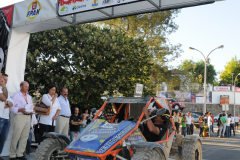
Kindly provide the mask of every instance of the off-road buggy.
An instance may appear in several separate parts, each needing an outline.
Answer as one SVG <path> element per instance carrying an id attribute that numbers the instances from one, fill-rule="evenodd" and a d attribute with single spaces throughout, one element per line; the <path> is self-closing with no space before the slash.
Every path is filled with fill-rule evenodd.
<path id="1" fill-rule="evenodd" d="M 107 100 L 95 115 L 91 123 L 79 134 L 75 138 L 72 142 L 64 135 L 52 132 L 45 134 L 46 139 L 39 145 L 34 156 L 34 160 L 58 160 L 62 159 L 81 160 L 98 160 L 96 159 L 105 160 L 114 160 L 119 159 L 126 160 L 168 160 L 170 153 L 179 153 L 172 156 L 176 159 L 189 160 L 202 160 L 201 138 L 197 136 L 189 136 L 183 137 L 180 135 L 175 135 L 175 127 L 171 116 L 169 116 L 169 121 L 167 124 L 167 131 L 160 141 L 154 142 L 147 142 L 142 132 L 143 132 L 142 121 L 144 114 L 142 111 L 143 107 L 149 107 L 149 105 L 154 103 L 158 110 L 160 111 L 155 114 L 160 115 L 165 113 L 161 111 L 169 108 L 166 98 L 150 97 L 115 97 L 109 98 Z M 115 111 L 110 118 L 105 112 L 107 107 L 114 107 Z M 178 152 L 171 150 L 173 141 Z M 94 112 L 93 108 L 92 112 Z"/>

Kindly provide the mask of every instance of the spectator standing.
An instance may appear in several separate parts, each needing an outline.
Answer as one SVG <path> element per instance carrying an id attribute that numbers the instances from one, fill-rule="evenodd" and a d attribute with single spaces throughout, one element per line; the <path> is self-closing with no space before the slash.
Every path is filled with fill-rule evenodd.
<path id="1" fill-rule="evenodd" d="M 186 125 L 187 119 L 186 121 L 186 116 L 184 113 L 183 116 L 181 119 L 181 124 L 182 128 L 181 133 L 185 138 L 186 135 Z"/>
<path id="2" fill-rule="evenodd" d="M 205 124 L 204 120 L 204 116 L 202 113 L 202 117 L 201 115 L 198 120 L 199 124 L 200 130 L 199 136 L 203 139 L 203 135 L 204 125 Z"/>
<path id="3" fill-rule="evenodd" d="M 44 94 L 42 98 L 42 101 L 45 105 L 50 106 L 50 111 L 49 115 L 40 115 L 39 120 L 39 140 L 40 140 L 39 144 L 44 140 L 43 137 L 44 132 L 54 132 L 56 124 L 55 120 L 56 120 L 61 109 L 58 99 L 58 94 L 54 92 L 56 92 L 56 87 L 54 84 L 50 84 L 47 89 L 48 93 L 49 94 Z"/>
<path id="4" fill-rule="evenodd" d="M 82 117 L 82 123 L 84 124 L 80 125 L 80 133 L 84 130 L 87 125 L 87 123 L 86 114 L 83 114 Z"/>
<path id="5" fill-rule="evenodd" d="M 33 105 L 32 102 L 31 96 L 27 94 L 29 89 L 29 85 L 28 82 L 24 81 L 20 83 L 20 91 L 13 95 L 12 100 L 13 98 L 13 107 L 11 107 L 11 111 L 12 111 L 16 114 L 14 118 L 13 127 L 13 134 L 10 149 L 10 160 L 14 160 L 18 159 L 22 160 L 26 160 L 25 155 L 24 157 L 23 153 L 25 150 L 27 142 L 27 140 L 29 136 L 30 127 L 31 119 L 31 115 L 26 111 L 25 106 L 28 104 Z"/>
<path id="6" fill-rule="evenodd" d="M 212 112 L 211 114 L 212 122 L 211 131 L 214 132 L 213 128 L 214 126 L 214 116 Z"/>
<path id="7" fill-rule="evenodd" d="M 83 115 L 85 115 L 85 118 L 88 119 L 89 118 L 88 109 L 89 108 L 85 108 L 84 107 L 83 112 L 81 116 L 83 119 Z"/>
<path id="8" fill-rule="evenodd" d="M 205 119 L 205 125 L 207 126 L 208 123 L 207 122 L 208 112 L 206 112 L 204 117 Z"/>
<path id="9" fill-rule="evenodd" d="M 221 136 L 219 134 L 221 122 L 220 118 L 222 117 L 222 114 L 220 114 L 218 119 L 217 122 L 218 129 L 217 134 L 217 136 Z"/>
<path id="10" fill-rule="evenodd" d="M 4 145 L 4 144 L 7 138 L 10 123 L 9 120 L 9 107 L 10 109 L 13 105 L 13 102 L 7 90 L 6 86 L 8 79 L 8 75 L 3 73 L 0 82 L 0 100 L 6 102 L 2 102 L 0 103 L 5 103 L 4 109 L 2 114 L 0 114 L 0 153 L 1 155 Z M 7 97 L 3 92 L 3 88 L 7 94 Z M 0 160 L 2 159 L 0 156 Z"/>
<path id="11" fill-rule="evenodd" d="M 187 135 L 190 135 L 190 127 L 192 119 L 190 115 L 190 111 L 189 113 L 188 111 L 186 119 L 187 120 L 186 125 L 187 131 Z"/>
<path id="12" fill-rule="evenodd" d="M 208 127 L 209 131 L 208 129 L 209 138 L 211 136 L 211 132 L 212 124 L 213 121 L 211 117 L 211 112 L 209 112 L 208 115 L 208 121 L 207 119 L 208 123 Z"/>
<path id="13" fill-rule="evenodd" d="M 61 110 L 57 119 L 56 125 L 55 132 L 66 135 L 67 136 L 68 136 L 69 124 L 69 119 L 71 115 L 70 103 L 69 102 L 67 97 L 68 95 L 68 89 L 65 87 L 63 87 L 60 92 L 61 95 L 58 98 L 59 104 L 60 102 Z"/>
<path id="14" fill-rule="evenodd" d="M 194 115 L 192 114 L 190 114 L 191 118 L 190 132 L 190 135 L 193 135 L 194 129 L 194 122 L 195 122 L 192 116 Z"/>
<path id="15" fill-rule="evenodd" d="M 175 125 L 176 131 L 177 133 L 178 131 L 178 129 L 179 125 L 178 127 L 179 123 L 178 124 L 179 120 L 179 117 L 176 113 L 175 111 L 174 114 L 172 117 Z"/>
<path id="16" fill-rule="evenodd" d="M 226 128 L 226 124 L 227 118 L 225 116 L 225 112 L 220 119 L 221 124 L 220 125 L 219 133 L 219 137 L 223 138 L 223 137 L 225 133 Z"/>
<path id="17" fill-rule="evenodd" d="M 179 119 L 178 123 L 179 121 L 178 126 L 178 134 L 180 134 L 181 128 L 181 121 L 182 115 L 183 114 L 179 113 L 178 112 Z"/>
<path id="18" fill-rule="evenodd" d="M 226 137 L 230 137 L 230 123 L 231 119 L 229 114 L 227 119 L 226 126 Z"/>
<path id="19" fill-rule="evenodd" d="M 235 117 L 235 132 L 238 132 L 239 120 L 239 118 L 238 113 Z"/>
<path id="20" fill-rule="evenodd" d="M 71 138 L 72 142 L 75 137 L 75 135 L 79 133 L 80 129 L 80 125 L 81 125 L 83 124 L 81 116 L 79 114 L 79 108 L 77 107 L 75 107 L 74 113 L 75 114 L 71 115 L 70 120 L 71 123 L 70 128 L 70 140 Z"/>
<path id="21" fill-rule="evenodd" d="M 230 123 L 230 135 L 231 137 L 231 132 L 233 129 L 233 134 L 235 138 L 235 121 L 233 116 L 232 115 L 231 113 L 230 115 L 231 120 Z"/>

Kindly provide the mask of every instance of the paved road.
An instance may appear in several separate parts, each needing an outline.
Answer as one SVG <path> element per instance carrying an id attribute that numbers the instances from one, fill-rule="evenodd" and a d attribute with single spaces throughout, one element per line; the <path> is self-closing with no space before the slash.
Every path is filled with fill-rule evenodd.
<path id="1" fill-rule="evenodd" d="M 236 136 L 234 138 L 233 136 L 228 138 L 218 138 L 217 135 L 217 127 L 215 123 L 214 128 L 214 132 L 212 135 L 212 137 L 206 137 L 202 140 L 203 144 L 202 146 L 203 154 L 203 160 L 240 160 L 240 130 L 239 128 L 239 132 L 236 132 Z M 27 156 L 28 160 L 32 160 L 33 158 L 34 153 L 31 153 L 31 154 Z M 199 134 L 199 130 L 195 130 L 194 133 L 194 135 L 198 135 Z M 8 160 L 8 157 L 4 157 L 4 160 Z"/>
<path id="2" fill-rule="evenodd" d="M 214 133 L 210 136 L 212 137 L 207 137 L 203 139 L 202 152 L 203 150 L 203 159 L 206 160 L 240 160 L 240 129 L 239 132 L 236 132 L 236 136 L 234 138 L 232 134 L 232 137 L 217 138 L 217 127 L 215 123 L 214 128 L 215 126 Z"/>

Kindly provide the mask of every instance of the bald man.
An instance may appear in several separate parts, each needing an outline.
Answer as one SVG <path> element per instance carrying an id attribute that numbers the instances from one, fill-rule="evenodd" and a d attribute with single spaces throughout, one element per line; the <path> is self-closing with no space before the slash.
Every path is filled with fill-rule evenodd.
<path id="1" fill-rule="evenodd" d="M 14 94 L 12 98 L 14 103 L 13 107 L 11 107 L 11 111 L 15 113 L 16 114 L 14 119 L 13 126 L 13 133 L 11 145 L 10 150 L 10 156 L 9 154 L 10 160 L 14 160 L 18 159 L 22 160 L 26 160 L 26 159 L 23 154 L 23 153 L 25 150 L 27 142 L 29 135 L 30 128 L 31 116 L 29 116 L 33 113 L 30 113 L 26 112 L 25 106 L 28 104 L 33 104 L 32 101 L 31 96 L 27 94 L 28 92 L 29 86 L 28 82 L 24 81 L 20 83 L 20 91 L 15 94 Z M 18 143 L 18 148 L 17 146 Z"/>

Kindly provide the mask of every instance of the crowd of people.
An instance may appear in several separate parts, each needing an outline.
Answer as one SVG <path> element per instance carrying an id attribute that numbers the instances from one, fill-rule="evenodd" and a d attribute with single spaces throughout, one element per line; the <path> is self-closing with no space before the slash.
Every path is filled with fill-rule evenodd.
<path id="1" fill-rule="evenodd" d="M 192 116 L 192 113 L 191 115 L 189 111 L 187 114 L 187 117 L 184 113 L 180 113 L 178 112 L 177 114 L 175 111 L 172 117 L 176 128 L 176 131 L 179 135 L 180 133 L 184 136 L 188 135 L 192 135 L 194 130 L 194 120 Z"/>
<path id="2" fill-rule="evenodd" d="M 50 84 L 47 88 L 47 92 L 42 97 L 42 101 L 45 105 L 50 107 L 50 111 L 48 115 L 36 114 L 33 108 L 34 105 L 31 97 L 28 93 L 29 87 L 29 83 L 25 81 L 20 83 L 20 91 L 14 94 L 11 98 L 6 87 L 8 79 L 8 74 L 0 74 L 0 137 L 0 153 L 1 155 L 6 139 L 7 139 L 10 123 L 10 112 L 13 112 L 15 114 L 12 125 L 13 125 L 13 135 L 11 141 L 9 157 L 10 157 L 10 160 L 17 160 L 15 159 L 26 160 L 24 152 L 27 154 L 31 153 L 32 129 L 34 132 L 35 140 L 39 145 L 44 139 L 44 133 L 51 132 L 55 132 L 66 135 L 66 136 L 70 135 L 71 140 L 73 140 L 76 134 L 80 133 L 90 122 L 90 120 L 87 107 L 84 109 L 83 114 L 79 115 L 79 109 L 77 106 L 74 110 L 74 114 L 71 114 L 71 107 L 68 98 L 68 90 L 65 86 L 60 89 L 60 97 L 56 92 L 57 88 L 54 84 Z M 28 104 L 33 109 L 29 112 L 26 107 Z M 5 107 L 2 109 L 1 105 Z M 0 160 L 4 158 L 0 157 Z"/>
<path id="3" fill-rule="evenodd" d="M 204 116 L 204 114 L 200 115 L 197 122 L 192 118 L 192 114 L 189 112 L 188 111 L 187 116 L 183 113 L 179 113 L 173 112 L 173 116 L 172 116 L 176 129 L 176 133 L 184 136 L 188 135 L 192 135 L 194 130 L 194 123 L 197 123 L 199 127 L 200 130 L 199 135 L 202 139 L 203 137 L 203 132 L 206 125 L 208 129 L 207 133 L 210 138 L 212 133 L 214 132 L 214 118 L 213 113 L 209 112 L 206 112 Z M 238 131 L 239 121 L 239 117 L 238 113 L 234 118 L 232 115 L 233 114 L 228 114 L 222 113 L 224 114 L 220 114 L 218 119 L 217 122 L 218 129 L 217 134 L 218 137 L 231 137 L 231 135 L 235 136 L 235 131 Z"/>

